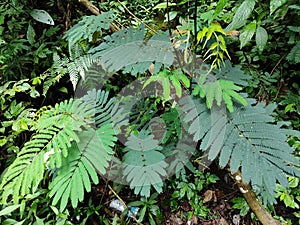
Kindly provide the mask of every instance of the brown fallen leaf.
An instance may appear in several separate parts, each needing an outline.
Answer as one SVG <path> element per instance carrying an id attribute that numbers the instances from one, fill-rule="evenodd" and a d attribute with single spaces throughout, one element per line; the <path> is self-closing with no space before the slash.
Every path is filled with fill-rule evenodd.
<path id="1" fill-rule="evenodd" d="M 204 203 L 211 201 L 213 199 L 214 202 L 218 201 L 217 200 L 217 198 L 215 192 L 216 191 L 208 190 L 204 193 L 204 197 L 203 202 Z"/>

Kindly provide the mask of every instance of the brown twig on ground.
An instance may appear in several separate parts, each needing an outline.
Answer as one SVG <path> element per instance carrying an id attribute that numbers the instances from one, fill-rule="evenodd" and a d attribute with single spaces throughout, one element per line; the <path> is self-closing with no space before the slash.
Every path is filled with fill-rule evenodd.
<path id="1" fill-rule="evenodd" d="M 89 11 L 96 15 L 99 15 L 104 12 L 101 11 L 94 5 L 88 0 L 78 0 L 79 2 L 80 3 L 84 5 Z M 120 29 L 116 24 L 112 22 L 110 25 L 110 29 L 114 32 L 119 31 Z"/>

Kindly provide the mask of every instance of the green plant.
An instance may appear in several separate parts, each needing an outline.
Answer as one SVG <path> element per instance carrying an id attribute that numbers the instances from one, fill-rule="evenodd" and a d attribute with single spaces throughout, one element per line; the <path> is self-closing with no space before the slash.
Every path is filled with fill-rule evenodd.
<path id="1" fill-rule="evenodd" d="M 0 222 L 4 224 L 42 224 L 49 225 L 54 223 L 60 225 L 71 224 L 70 212 L 66 209 L 64 212 L 60 212 L 55 206 L 51 205 L 51 199 L 47 195 L 48 190 L 44 189 L 40 189 L 40 190 L 26 199 L 21 202 L 21 204 L 7 206 L 0 211 Z M 44 207 L 45 204 L 49 207 Z"/>
<path id="2" fill-rule="evenodd" d="M 299 213 L 300 192 L 299 179 L 298 177 L 289 177 L 289 188 L 285 188 L 280 185 L 277 185 L 277 193 L 276 197 L 279 198 L 280 201 L 283 201 L 286 207 L 289 207 L 296 210 L 292 213 L 299 219 L 298 222 L 300 222 Z"/>
<path id="3" fill-rule="evenodd" d="M 205 48 L 208 42 L 209 41 L 213 40 L 210 45 L 208 50 L 203 54 L 204 61 L 210 58 L 214 58 L 211 64 L 212 64 L 212 68 L 220 68 L 221 66 L 221 62 L 224 62 L 224 52 L 229 59 L 230 59 L 229 53 L 228 53 L 224 37 L 226 35 L 220 24 L 216 23 L 211 23 L 209 27 L 204 27 L 197 35 L 197 41 L 202 43 L 203 39 L 205 39 L 204 43 L 200 47 Z"/>
<path id="4" fill-rule="evenodd" d="M 239 60 L 250 72 L 253 76 L 252 82 L 248 84 L 247 91 L 250 95 L 263 100 L 280 102 L 280 96 L 285 95 L 286 87 L 293 86 L 295 77 L 299 75 L 299 72 L 294 70 L 294 65 L 297 64 L 297 48 L 299 40 L 299 23 L 297 22 L 299 17 L 299 7 L 296 6 L 294 1 L 270 1 L 270 3 L 259 3 L 252 12 L 243 10 L 239 11 L 240 17 L 240 21 L 245 23 L 250 22 L 240 31 L 245 34 L 239 38 L 244 40 L 242 51 L 235 48 L 231 49 L 240 60 Z M 264 35 L 266 43 L 263 48 L 263 53 L 261 47 L 257 44 L 252 42 L 251 37 L 260 33 L 257 31 L 258 27 L 263 27 L 266 31 Z M 244 1 L 244 6 L 250 3 L 257 4 L 253 1 Z M 248 13 L 248 19 L 241 16 L 243 12 Z"/>
<path id="5" fill-rule="evenodd" d="M 20 1 L 15 1 L 13 2 L 4 2 L 0 7 L 1 16 L 0 17 L 0 32 L 1 36 L 0 41 L 0 65 L 1 83 L 12 80 L 18 80 L 28 78 L 33 78 L 51 66 L 52 62 L 51 57 L 53 49 L 62 42 L 58 34 L 59 30 L 59 26 L 50 27 L 46 25 L 43 26 L 34 20 L 30 15 L 30 13 L 34 13 L 30 7 Z M 42 17 L 35 13 L 35 19 Z M 54 36 L 58 37 L 54 40 Z"/>
<path id="6" fill-rule="evenodd" d="M 138 201 L 131 202 L 127 205 L 130 206 L 132 206 L 139 207 L 138 218 L 139 220 L 137 221 L 141 222 L 147 219 L 151 225 L 154 225 L 159 224 L 161 219 L 162 219 L 162 215 L 159 208 L 157 204 L 158 202 L 159 201 L 155 200 L 158 196 L 158 193 L 153 193 L 149 198 L 143 197 Z"/>
<path id="7" fill-rule="evenodd" d="M 209 209 L 204 205 L 202 197 L 200 193 L 211 184 L 215 182 L 220 179 L 216 175 L 208 173 L 204 174 L 200 171 L 196 171 L 193 176 L 189 175 L 185 176 L 181 176 L 181 178 L 175 181 L 174 186 L 175 191 L 172 194 L 171 206 L 173 210 L 177 210 L 179 205 L 181 201 L 184 201 L 184 199 L 188 199 L 188 204 L 192 207 L 192 211 L 188 212 L 188 218 L 190 219 L 193 215 L 204 218 L 208 218 Z"/>
<path id="8" fill-rule="evenodd" d="M 190 86 L 190 81 L 188 77 L 179 71 L 178 70 L 172 71 L 162 70 L 164 71 L 162 71 L 156 75 L 150 77 L 144 84 L 143 88 L 145 88 L 150 82 L 157 81 L 161 82 L 163 89 L 163 97 L 165 101 L 169 100 L 171 96 L 171 83 L 174 88 L 177 95 L 180 99 L 182 96 L 182 90 L 183 88 L 188 89 Z"/>
<path id="9" fill-rule="evenodd" d="M 265 204 L 275 204 L 276 182 L 286 188 L 289 184 L 285 175 L 299 176 L 298 166 L 299 160 L 293 155 L 294 149 L 286 143 L 287 136 L 299 136 L 299 132 L 283 128 L 288 123 L 276 122 L 273 116 L 276 104 L 267 105 L 250 98 L 240 91 L 247 86 L 249 79 L 240 66 L 233 66 L 226 61 L 219 70 L 211 70 L 192 61 L 198 56 L 186 54 L 190 51 L 189 41 L 181 43 L 177 38 L 170 43 L 170 36 L 165 32 L 159 32 L 149 38 L 143 26 L 121 30 L 109 36 L 105 36 L 98 47 L 88 42 L 98 40 L 97 28 L 106 29 L 110 18 L 85 17 L 82 23 L 70 29 L 66 38 L 69 43 L 69 57 L 60 58 L 55 54 L 55 76 L 50 78 L 56 81 L 68 71 L 74 88 L 78 88 L 77 84 L 78 74 L 83 78 L 89 75 L 85 73 L 94 62 L 98 63 L 107 75 L 115 74 L 120 79 L 127 75 L 140 78 L 150 74 L 149 79 L 140 81 L 141 86 L 130 86 L 132 93 L 127 98 L 137 97 L 133 94 L 147 88 L 156 81 L 162 81 L 163 92 L 151 96 L 150 105 L 146 100 L 141 102 L 140 110 L 135 111 L 124 97 L 116 100 L 105 91 L 93 89 L 77 99 L 70 99 L 50 107 L 43 107 L 36 112 L 33 119 L 26 121 L 31 137 L 13 157 L 3 174 L 0 186 L 2 204 L 12 203 L 18 204 L 26 199 L 31 199 L 44 185 L 49 189 L 47 194 L 54 206 L 59 205 L 59 211 L 64 212 L 70 206 L 75 208 L 84 200 L 85 192 L 90 192 L 92 185 L 99 182 L 99 175 L 105 175 L 110 162 L 122 162 L 121 177 L 125 179 L 135 193 L 144 196 L 142 215 L 150 212 L 150 208 L 157 208 L 155 200 L 148 201 L 153 187 L 160 194 L 163 190 L 163 181 L 172 169 L 178 174 L 183 174 L 184 165 L 189 166 L 181 157 L 187 152 L 197 150 L 199 155 L 206 151 L 209 160 L 218 159 L 219 166 L 229 169 L 231 173 L 242 173 L 235 178 L 243 185 L 249 183 Z M 195 173 L 193 183 L 189 183 L 185 180 L 179 182 L 179 191 L 172 197 L 191 200 L 195 215 L 206 217 L 208 212 L 199 198 L 199 190 L 206 185 L 201 174 Z M 235 26 L 249 18 L 254 1 L 248 0 L 238 9 L 231 26 Z M 152 115 L 159 116 L 166 123 L 166 133 L 161 144 L 153 133 L 155 125 L 151 127 L 151 119 Z M 12 101 L 6 114 L 15 118 L 23 107 Z M 115 151 L 116 135 L 120 133 L 126 137 L 126 141 L 118 146 L 119 154 L 114 157 Z M 174 60 L 182 49 L 189 60 L 183 60 L 183 65 L 177 66 Z M 219 50 L 225 51 L 225 42 L 217 35 Z M 190 133 L 194 139 L 185 139 L 186 143 L 179 145 L 180 140 L 186 138 L 183 133 Z M 180 98 L 177 102 L 170 93 L 173 88 Z M 91 32 L 77 34 L 83 28 L 92 28 Z M 252 4 L 243 15 L 238 14 L 245 8 L 245 4 Z M 171 163 L 165 160 L 175 152 L 174 159 Z M 219 28 L 210 30 L 211 36 L 215 31 L 224 35 Z M 217 6 L 221 8 L 226 7 L 220 0 Z M 192 142 L 198 144 L 199 148 L 193 149 Z M 259 52 L 264 42 L 259 42 Z M 289 62 L 297 63 L 296 57 Z M 128 115 L 131 120 L 122 119 Z M 203 35 L 210 39 L 206 31 Z M 27 128 L 21 123 L 21 129 Z M 252 191 L 241 189 L 246 193 Z M 134 119 L 141 118 L 141 122 Z M 188 34 L 186 40 L 190 41 Z M 171 121 L 169 116 L 176 121 Z"/>
<path id="10" fill-rule="evenodd" d="M 294 83 L 293 82 L 292 87 L 296 89 L 294 90 L 298 90 L 298 91 L 288 91 L 286 96 L 282 97 L 282 99 L 279 103 L 280 108 L 278 110 L 278 118 L 282 120 L 288 120 L 291 122 L 291 126 L 297 129 L 300 127 L 299 114 L 300 110 L 298 102 L 299 103 L 300 102 L 299 91 L 298 86 L 299 88 L 298 84 Z"/>
<path id="11" fill-rule="evenodd" d="M 240 215 L 243 216 L 244 216 L 248 214 L 250 210 L 250 208 L 245 199 L 241 197 L 237 197 L 230 200 L 233 203 L 232 208 L 237 209 L 241 210 L 240 211 Z"/>
<path id="12" fill-rule="evenodd" d="M 11 81 L 0 87 L 0 116 L 1 120 L 0 127 L 0 146 L 2 150 L 1 153 L 1 158 L 5 157 L 5 153 L 9 155 L 13 152 L 19 152 L 19 148 L 18 144 L 23 135 L 26 139 L 26 135 L 29 130 L 30 125 L 35 112 L 34 106 L 30 104 L 29 99 L 34 99 L 38 98 L 40 94 L 36 89 L 36 87 L 31 85 L 28 79 L 24 79 L 16 82 Z M 28 99 L 27 101 L 23 100 L 23 101 L 20 100 L 21 96 Z"/>
<path id="13" fill-rule="evenodd" d="M 96 170 L 104 174 L 112 153 L 111 147 L 115 140 L 113 128 L 109 119 L 106 120 L 96 119 L 96 129 L 92 128 L 94 124 L 92 120 L 93 116 L 92 112 L 110 114 L 112 99 L 107 101 L 108 93 L 92 91 L 82 99 L 65 101 L 48 110 L 39 110 L 36 115 L 37 120 L 30 129 L 36 131 L 31 140 L 27 142 L 18 154 L 16 159 L 8 168 L 2 180 L 1 187 L 2 191 L 2 200 L 4 203 L 11 194 L 15 205 L 29 194 L 37 189 L 44 176 L 46 164 L 56 175 L 50 185 L 50 196 L 53 197 L 53 204 L 57 204 L 60 200 L 60 211 L 64 210 L 70 197 L 74 209 L 77 206 L 78 202 L 83 200 L 84 190 L 91 191 L 91 179 L 94 183 L 98 183 L 98 178 Z M 102 106 L 107 104 L 106 112 L 102 108 Z M 84 140 L 79 143 L 80 136 Z M 96 109 L 94 102 L 98 102 Z M 10 187 L 14 187 L 12 192 Z"/>

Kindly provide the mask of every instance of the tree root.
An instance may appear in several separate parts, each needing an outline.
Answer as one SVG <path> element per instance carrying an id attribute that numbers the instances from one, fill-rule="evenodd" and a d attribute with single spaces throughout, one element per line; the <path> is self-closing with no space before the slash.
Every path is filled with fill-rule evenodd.
<path id="1" fill-rule="evenodd" d="M 280 221 L 279 221 L 275 219 L 270 215 L 259 201 L 256 195 L 252 190 L 251 185 L 247 184 L 242 181 L 242 175 L 240 171 L 239 171 L 234 174 L 233 173 L 233 177 L 240 190 L 247 202 L 249 206 L 254 213 L 263 225 L 281 225 Z"/>

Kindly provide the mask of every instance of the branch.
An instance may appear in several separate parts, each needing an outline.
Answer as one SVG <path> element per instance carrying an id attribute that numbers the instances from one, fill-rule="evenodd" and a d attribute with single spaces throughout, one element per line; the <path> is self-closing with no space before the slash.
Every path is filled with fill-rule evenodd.
<path id="1" fill-rule="evenodd" d="M 99 15 L 104 12 L 101 11 L 94 5 L 88 0 L 78 0 L 79 2 L 79 3 L 83 4 L 86 8 L 94 14 L 97 15 Z M 114 32 L 119 31 L 120 29 L 115 23 L 111 23 L 110 25 L 110 29 Z"/>
<path id="2" fill-rule="evenodd" d="M 79 0 L 80 3 L 84 5 L 87 9 L 93 13 L 93 14 L 98 15 L 100 14 L 100 10 L 88 0 Z"/>
<path id="3" fill-rule="evenodd" d="M 157 34 L 157 31 L 152 28 L 147 24 L 145 23 L 134 14 L 123 4 L 125 3 L 123 3 L 119 0 L 118 1 L 129 14 L 135 18 L 141 23 L 143 24 L 148 28 L 154 33 Z"/>
<path id="4" fill-rule="evenodd" d="M 271 72 L 270 73 L 270 77 L 272 75 L 275 70 L 281 62 L 287 55 L 289 53 L 285 53 L 279 60 L 273 68 Z"/>
<path id="5" fill-rule="evenodd" d="M 243 195 L 252 211 L 254 212 L 257 217 L 263 225 L 281 225 L 280 221 L 276 220 L 270 215 L 259 201 L 256 195 L 252 190 L 251 185 L 247 184 L 242 181 L 242 175 L 240 171 L 239 171 L 233 175 L 237 185 L 238 185 L 239 189 Z"/>

